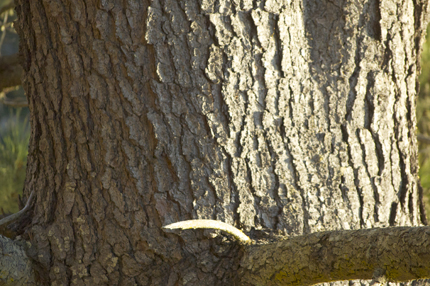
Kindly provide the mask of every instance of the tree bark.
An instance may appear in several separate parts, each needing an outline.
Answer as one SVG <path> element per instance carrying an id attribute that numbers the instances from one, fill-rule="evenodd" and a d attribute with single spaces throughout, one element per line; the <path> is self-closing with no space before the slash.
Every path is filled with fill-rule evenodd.
<path id="1" fill-rule="evenodd" d="M 430 277 L 430 254 L 428 250 L 430 246 L 430 227 L 389 227 L 391 228 L 322 232 L 318 232 L 307 235 L 295 237 L 275 243 L 260 243 L 250 247 L 246 251 L 241 263 L 240 271 L 241 285 L 313 285 L 319 282 L 324 282 L 359 279 L 372 279 L 376 282 L 385 284 L 389 282 L 402 282 Z"/>
<path id="2" fill-rule="evenodd" d="M 33 268 L 32 262 L 26 254 L 26 243 L 22 241 L 13 241 L 8 238 L 4 237 L 0 235 L 0 243 L 2 251 L 1 253 L 0 262 L 1 275 L 0 280 L 0 285 L 18 286 L 27 285 L 37 285 L 35 281 L 35 272 Z"/>
<path id="3" fill-rule="evenodd" d="M 243 254 L 238 272 L 235 278 L 230 281 L 229 285 L 313 285 L 318 282 L 324 282 L 359 279 L 372 279 L 373 283 L 402 282 L 430 277 L 430 248 L 429 241 L 430 227 L 391 227 L 391 228 L 320 232 L 284 239 L 278 237 L 272 240 L 262 239 L 254 241 L 236 229 L 231 233 L 241 242 Z M 29 252 L 35 250 L 30 247 L 24 247 L 21 242 L 12 241 L 7 238 L 0 236 L 3 252 L 0 261 L 2 276 L 0 280 L 0 285 L 38 285 L 34 280 L 34 271 L 31 266 L 31 262 L 25 254 L 25 249 Z M 215 226 L 223 225 L 220 229 L 224 230 L 225 224 L 218 221 L 202 220 L 188 220 L 185 224 L 207 224 L 203 228 L 219 228 Z M 227 226 L 231 230 L 235 227 Z M 181 222 L 172 225 L 181 224 L 185 222 Z"/>
<path id="4" fill-rule="evenodd" d="M 241 268 L 243 249 L 227 237 L 208 231 L 188 231 L 180 235 L 164 232 L 161 226 L 188 219 L 216 219 L 238 227 L 250 234 L 268 231 L 286 237 L 332 230 L 364 229 L 377 227 L 424 225 L 425 217 L 417 175 L 417 157 L 415 103 L 420 48 L 427 21 L 428 1 L 379 0 L 355 1 L 285 0 L 250 1 L 169 0 L 137 1 L 55 0 L 16 0 L 24 73 L 23 85 L 29 100 L 32 133 L 30 142 L 25 193 L 35 189 L 36 199 L 31 223 L 21 230 L 35 248 L 31 254 L 41 285 L 230 285 Z"/>

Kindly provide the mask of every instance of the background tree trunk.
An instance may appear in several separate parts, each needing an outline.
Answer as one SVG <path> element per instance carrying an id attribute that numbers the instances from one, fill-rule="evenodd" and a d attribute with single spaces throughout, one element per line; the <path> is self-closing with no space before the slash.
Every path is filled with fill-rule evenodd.
<path id="1" fill-rule="evenodd" d="M 415 130 L 415 103 L 419 53 L 427 21 L 427 1 L 381 0 L 354 1 L 286 0 L 251 1 L 211 0 L 98 1 L 93 0 L 17 1 L 18 24 L 25 73 L 23 84 L 29 100 L 32 132 L 25 192 L 35 189 L 36 201 L 31 224 L 24 230 L 34 246 L 32 254 L 41 282 L 56 285 L 232 285 L 241 257 L 240 248 L 227 237 L 208 231 L 185 231 L 180 234 L 163 232 L 161 226 L 174 222 L 194 218 L 217 219 L 236 226 L 254 236 L 270 231 L 285 236 L 339 229 L 353 229 L 402 225 L 422 225 L 426 222 L 417 175 L 417 152 Z"/>

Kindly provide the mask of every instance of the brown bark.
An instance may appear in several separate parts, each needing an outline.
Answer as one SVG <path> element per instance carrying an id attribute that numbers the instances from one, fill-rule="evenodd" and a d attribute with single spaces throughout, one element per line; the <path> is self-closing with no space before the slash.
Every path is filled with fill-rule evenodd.
<path id="1" fill-rule="evenodd" d="M 423 225 L 424 215 L 417 180 L 417 153 L 415 131 L 415 98 L 417 89 L 418 55 L 426 23 L 427 1 L 321 1 L 317 0 L 269 1 L 202 1 L 192 0 L 176 1 L 16 0 L 24 73 L 23 85 L 29 98 L 32 131 L 28 161 L 26 190 L 35 189 L 36 201 L 32 222 L 24 230 L 36 249 L 32 253 L 41 283 L 59 285 L 229 285 L 240 267 L 241 248 L 218 235 L 214 240 L 210 231 L 185 232 L 182 236 L 162 232 L 162 225 L 193 218 L 216 219 L 237 226 L 247 232 L 264 230 L 275 231 L 286 237 L 323 231 L 405 225 Z"/>

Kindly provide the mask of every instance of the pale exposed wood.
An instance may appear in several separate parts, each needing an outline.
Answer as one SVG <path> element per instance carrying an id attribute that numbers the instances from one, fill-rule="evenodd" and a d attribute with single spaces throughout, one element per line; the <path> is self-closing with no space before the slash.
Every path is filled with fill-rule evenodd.
<path id="1" fill-rule="evenodd" d="M 228 224 L 218 221 L 212 220 L 200 219 L 198 220 L 188 220 L 170 224 L 162 227 L 165 229 L 180 229 L 184 230 L 189 229 L 215 229 L 224 231 L 232 235 L 242 243 L 250 243 L 251 239 L 240 230 Z M 0 223 L 1 225 L 1 220 Z"/>

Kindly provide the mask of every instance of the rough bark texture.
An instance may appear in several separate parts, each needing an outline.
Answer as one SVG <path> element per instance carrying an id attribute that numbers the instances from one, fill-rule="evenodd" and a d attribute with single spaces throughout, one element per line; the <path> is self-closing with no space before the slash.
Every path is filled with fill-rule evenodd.
<path id="1" fill-rule="evenodd" d="M 294 237 L 274 243 L 260 244 L 248 247 L 241 263 L 240 276 L 244 276 L 241 285 L 312 285 L 318 282 L 324 282 L 359 279 L 365 279 L 383 282 L 407 281 L 430 277 L 430 227 L 391 227 L 387 228 L 325 232 L 318 232 L 303 236 Z"/>
<path id="2" fill-rule="evenodd" d="M 234 225 L 247 232 L 269 230 L 287 236 L 330 230 L 353 229 L 401 225 L 421 225 L 425 221 L 417 180 L 417 151 L 415 133 L 415 101 L 420 43 L 426 24 L 427 0 L 368 0 L 364 1 L 278 0 L 257 1 L 245 0 L 156 0 L 152 1 L 86 0 L 17 0 L 18 27 L 25 72 L 23 83 L 29 99 L 32 133 L 29 152 L 26 190 L 36 190 L 36 203 L 32 223 L 25 230 L 36 250 L 33 256 L 41 283 L 56 285 L 229 285 L 236 273 L 241 256 L 240 248 L 223 236 L 213 237 L 211 231 L 187 231 L 180 236 L 163 232 L 162 225 L 193 218 L 216 219 Z"/>
<path id="3" fill-rule="evenodd" d="M 2 236 L 0 234 L 0 247 L 1 251 L 0 260 L 0 285 L 16 286 L 31 285 L 35 285 L 35 274 L 32 263 L 26 254 L 25 249 L 25 242 L 21 241 L 18 242 Z"/>

